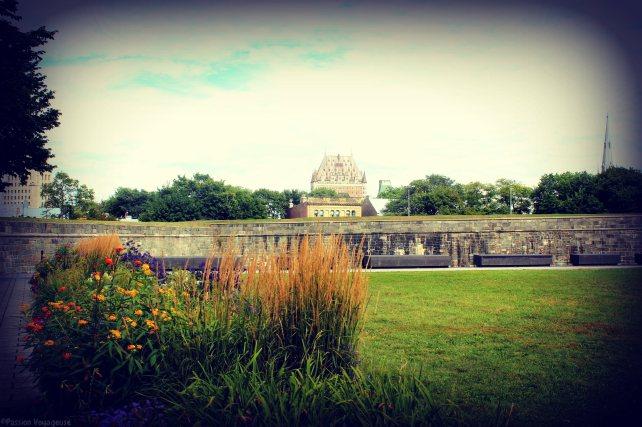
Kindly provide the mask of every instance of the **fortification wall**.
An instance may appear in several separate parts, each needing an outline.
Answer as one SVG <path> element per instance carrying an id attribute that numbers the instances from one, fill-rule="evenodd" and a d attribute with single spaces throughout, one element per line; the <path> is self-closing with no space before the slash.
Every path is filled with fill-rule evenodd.
<path id="1" fill-rule="evenodd" d="M 304 234 L 341 234 L 352 244 L 363 243 L 365 252 L 370 254 L 421 253 L 450 255 L 452 267 L 472 265 L 472 256 L 476 253 L 512 253 L 551 254 L 556 265 L 568 265 L 570 253 L 621 253 L 623 264 L 634 264 L 634 253 L 642 253 L 642 215 L 605 215 L 600 216 L 564 217 L 515 216 L 510 218 L 492 218 L 408 220 L 339 220 L 316 222 L 223 222 L 205 226 L 165 225 L 148 225 L 144 223 L 93 223 L 4 220 L 0 221 L 0 273 L 14 273 L 29 272 L 42 255 L 50 256 L 58 245 L 77 242 L 80 238 L 108 233 L 118 233 L 123 241 L 133 239 L 156 256 L 203 256 L 222 248 L 231 238 L 243 253 L 271 250 Z"/>

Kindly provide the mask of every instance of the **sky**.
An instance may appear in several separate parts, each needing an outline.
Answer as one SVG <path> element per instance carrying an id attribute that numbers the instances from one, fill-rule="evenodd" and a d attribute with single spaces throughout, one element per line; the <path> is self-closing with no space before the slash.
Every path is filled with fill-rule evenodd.
<path id="1" fill-rule="evenodd" d="M 62 112 L 61 125 L 49 133 L 55 166 L 95 190 L 98 201 L 107 197 L 119 186 L 154 190 L 180 175 L 206 173 L 227 183 L 253 189 L 309 189 L 311 175 L 326 154 L 352 154 L 367 177 L 369 195 L 376 195 L 379 179 L 402 185 L 431 173 L 446 175 L 461 183 L 509 178 L 535 186 L 542 174 L 566 171 L 599 171 L 607 113 L 615 164 L 642 168 L 639 67 L 630 43 L 640 25 L 609 9 L 561 7 L 547 2 L 389 2 L 333 1 L 321 2 L 89 1 L 62 0 L 19 2 L 23 28 L 42 25 L 59 31 L 48 45 L 41 67 L 55 96 L 54 106 Z"/>

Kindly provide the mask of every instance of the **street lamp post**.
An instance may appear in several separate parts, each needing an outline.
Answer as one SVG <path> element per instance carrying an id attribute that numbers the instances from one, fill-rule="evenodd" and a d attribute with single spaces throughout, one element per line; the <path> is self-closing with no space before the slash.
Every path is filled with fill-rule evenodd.
<path id="1" fill-rule="evenodd" d="M 410 188 L 413 186 L 409 185 L 407 188 L 407 216 L 410 216 Z"/>

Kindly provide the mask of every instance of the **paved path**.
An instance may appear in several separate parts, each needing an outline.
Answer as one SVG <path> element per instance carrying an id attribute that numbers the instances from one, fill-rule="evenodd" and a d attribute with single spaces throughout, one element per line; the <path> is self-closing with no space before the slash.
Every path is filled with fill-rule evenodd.
<path id="1" fill-rule="evenodd" d="M 439 268 L 399 268 L 369 269 L 365 271 L 374 273 L 379 272 L 435 272 L 469 272 L 474 271 L 478 272 L 504 270 L 544 270 L 561 271 L 584 270 L 626 269 L 642 269 L 642 266 L 638 265 L 620 265 L 616 266 L 544 266 L 522 267 L 461 267 Z"/>
<path id="2" fill-rule="evenodd" d="M 25 319 L 21 312 L 21 304 L 30 304 L 31 296 L 28 281 L 28 276 L 0 276 L 0 415 L 5 416 L 13 415 L 24 416 L 38 413 L 42 408 L 42 401 L 34 384 L 31 374 L 17 360 L 18 355 L 28 356 L 22 346 L 25 327 Z"/>

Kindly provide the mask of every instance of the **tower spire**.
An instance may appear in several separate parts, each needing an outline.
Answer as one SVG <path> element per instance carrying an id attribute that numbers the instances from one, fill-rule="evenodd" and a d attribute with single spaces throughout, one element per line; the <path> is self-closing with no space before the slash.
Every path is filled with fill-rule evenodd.
<path id="1" fill-rule="evenodd" d="M 601 171 L 604 172 L 608 169 L 613 166 L 610 135 L 609 136 L 608 117 L 607 113 L 606 120 L 606 126 L 604 142 L 603 151 L 602 164 Z"/>

